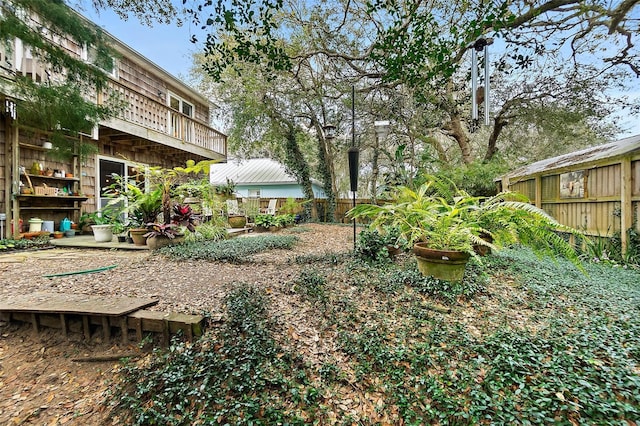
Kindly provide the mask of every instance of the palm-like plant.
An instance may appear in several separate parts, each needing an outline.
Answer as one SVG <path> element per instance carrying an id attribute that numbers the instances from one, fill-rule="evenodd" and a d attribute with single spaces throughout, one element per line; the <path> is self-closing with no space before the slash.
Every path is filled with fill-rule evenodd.
<path id="1" fill-rule="evenodd" d="M 431 176 L 416 190 L 403 186 L 396 188 L 396 201 L 382 205 L 362 204 L 348 211 L 349 218 L 371 220 L 370 226 L 379 230 L 386 226 L 396 227 L 411 246 L 419 242 L 428 243 L 429 247 L 437 250 L 460 251 L 475 256 L 474 246 L 482 245 L 494 249 L 511 244 L 520 243 L 528 246 L 538 253 L 545 254 L 560 253 L 577 263 L 578 257 L 573 247 L 560 236 L 556 230 L 580 235 L 578 231 L 560 224 L 542 210 L 528 203 L 526 197 L 518 193 L 505 192 L 489 198 L 471 196 L 465 191 L 459 189 L 450 181 Z"/>

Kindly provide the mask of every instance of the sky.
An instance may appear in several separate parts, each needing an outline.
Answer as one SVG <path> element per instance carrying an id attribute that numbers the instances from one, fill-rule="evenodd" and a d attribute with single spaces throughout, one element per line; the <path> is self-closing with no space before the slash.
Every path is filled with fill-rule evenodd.
<path id="1" fill-rule="evenodd" d="M 197 27 L 186 21 L 183 26 L 154 24 L 153 28 L 143 24 L 134 17 L 130 17 L 126 22 L 110 10 L 102 10 L 98 13 L 91 7 L 86 7 L 85 10 L 79 10 L 80 13 L 100 26 L 113 36 L 126 44 L 171 74 L 183 80 L 188 76 L 191 65 L 191 54 L 199 50 L 199 46 L 190 42 L 191 35 L 197 35 L 200 40 L 204 40 L 204 33 Z M 619 114 L 623 132 L 618 135 L 619 138 L 635 135 L 640 135 L 640 118 L 627 116 L 625 112 Z M 631 95 L 637 99 L 640 98 L 640 84 L 636 78 L 636 82 L 631 82 L 631 90 L 625 95 Z M 182 8 L 182 0 L 173 0 L 177 7 Z M 90 3 L 86 1 L 82 4 Z"/>
<path id="2" fill-rule="evenodd" d="M 202 34 L 197 27 L 186 23 L 180 27 L 174 24 L 170 25 L 164 25 L 156 24 L 152 27 L 143 24 L 134 17 L 130 17 L 128 21 L 123 21 L 119 16 L 110 10 L 101 10 L 97 12 L 90 6 L 83 10 L 77 10 L 84 16 L 97 24 L 110 34 L 176 77 L 187 76 L 191 65 L 191 53 L 198 51 L 198 46 L 192 43 L 190 39 L 192 34 Z"/>

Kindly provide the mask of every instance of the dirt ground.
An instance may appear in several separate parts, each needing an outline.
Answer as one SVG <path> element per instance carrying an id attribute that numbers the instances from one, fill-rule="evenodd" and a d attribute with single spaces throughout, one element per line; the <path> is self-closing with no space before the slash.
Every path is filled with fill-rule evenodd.
<path id="1" fill-rule="evenodd" d="M 308 224 L 280 232 L 295 234 L 301 240 L 292 251 L 277 250 L 257 255 L 250 264 L 235 265 L 194 261 L 176 263 L 148 252 L 75 249 L 56 249 L 0 255 L 0 301 L 37 291 L 160 298 L 159 304 L 149 309 L 171 312 L 198 313 L 205 310 L 214 313 L 219 312 L 226 287 L 231 282 L 245 282 L 269 287 L 275 284 L 287 286 L 300 273 L 300 267 L 290 261 L 298 255 L 320 255 L 350 251 L 353 246 L 353 230 L 348 226 Z M 111 383 L 118 373 L 118 358 L 143 354 L 136 341 L 124 345 L 116 334 L 110 341 L 103 341 L 101 331 L 97 329 L 89 342 L 79 333 L 71 333 L 67 339 L 62 336 L 60 330 L 44 329 L 36 336 L 29 324 L 0 321 L 0 425 L 109 425 L 118 423 L 110 415 L 107 405 Z M 113 265 L 117 267 L 102 272 L 45 279 L 47 274 L 93 269 Z"/>

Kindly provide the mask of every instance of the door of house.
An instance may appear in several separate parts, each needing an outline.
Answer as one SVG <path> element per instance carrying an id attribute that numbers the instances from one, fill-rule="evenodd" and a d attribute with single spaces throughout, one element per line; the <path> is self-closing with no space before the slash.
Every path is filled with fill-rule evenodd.
<path id="1" fill-rule="evenodd" d="M 123 177 L 122 182 L 126 182 L 137 186 L 143 190 L 147 187 L 144 176 L 144 170 L 140 170 L 140 165 L 120 160 L 109 158 L 99 158 L 98 177 L 99 175 L 99 209 L 104 208 L 108 203 L 113 201 L 113 197 L 108 197 L 109 187 L 116 182 L 114 174 Z M 123 192 L 127 189 L 123 187 L 121 189 Z"/>

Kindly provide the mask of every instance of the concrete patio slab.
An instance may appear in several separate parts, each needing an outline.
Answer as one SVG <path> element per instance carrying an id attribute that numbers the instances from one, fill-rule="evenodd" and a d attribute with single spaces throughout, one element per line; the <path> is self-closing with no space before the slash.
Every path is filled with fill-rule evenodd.
<path id="1" fill-rule="evenodd" d="M 112 241 L 108 242 L 96 242 L 93 235 L 78 235 L 71 237 L 66 237 L 58 239 L 51 239 L 50 241 L 53 246 L 57 247 L 61 247 L 109 249 L 136 250 L 149 250 L 148 245 L 137 245 L 125 242 L 123 243 L 118 242 L 117 237 L 113 237 Z M 229 238 L 234 237 L 249 232 L 250 228 L 232 228 L 227 230 Z"/>

